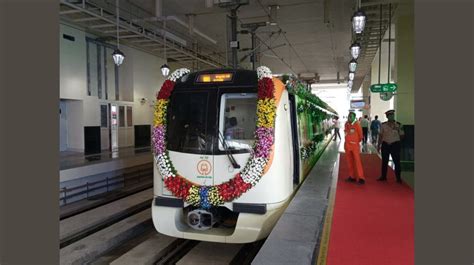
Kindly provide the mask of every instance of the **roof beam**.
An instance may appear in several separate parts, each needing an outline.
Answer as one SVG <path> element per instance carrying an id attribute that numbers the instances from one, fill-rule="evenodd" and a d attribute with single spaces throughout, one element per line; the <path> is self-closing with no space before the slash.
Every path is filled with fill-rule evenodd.
<path id="1" fill-rule="evenodd" d="M 79 10 L 68 10 L 64 11 L 60 11 L 60 15 L 65 15 L 72 14 L 81 13 L 81 11 Z"/>
<path id="2" fill-rule="evenodd" d="M 99 25 L 93 25 L 88 27 L 94 29 L 102 28 L 115 27 L 115 25 L 111 24 L 97 24 Z"/>
<path id="3" fill-rule="evenodd" d="M 91 21 L 100 20 L 100 18 L 94 17 L 88 17 L 86 18 L 74 19 L 73 22 L 82 22 Z"/>

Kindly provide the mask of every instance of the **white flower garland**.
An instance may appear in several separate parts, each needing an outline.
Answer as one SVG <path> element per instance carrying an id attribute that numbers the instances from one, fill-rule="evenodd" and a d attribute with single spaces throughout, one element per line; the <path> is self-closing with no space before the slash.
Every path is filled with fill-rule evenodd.
<path id="1" fill-rule="evenodd" d="M 190 73 L 190 70 L 186 68 L 182 68 L 175 70 L 168 78 L 168 80 L 175 82 L 180 78 L 186 74 Z"/>
<path id="2" fill-rule="evenodd" d="M 268 160 L 262 157 L 256 157 L 258 158 L 253 157 L 250 161 L 244 168 L 241 172 L 241 176 L 242 180 L 246 183 L 249 183 L 253 186 L 255 186 L 263 175 L 263 172 Z"/>
<path id="3" fill-rule="evenodd" d="M 170 160 L 165 154 L 161 154 L 157 156 L 156 166 L 157 165 L 161 175 L 165 179 L 169 177 L 173 177 L 177 176 L 173 173 Z"/>
<path id="4" fill-rule="evenodd" d="M 268 78 L 272 78 L 272 73 L 270 69 L 268 67 L 264 66 L 261 66 L 257 68 L 257 75 L 259 80 L 266 77 Z"/>

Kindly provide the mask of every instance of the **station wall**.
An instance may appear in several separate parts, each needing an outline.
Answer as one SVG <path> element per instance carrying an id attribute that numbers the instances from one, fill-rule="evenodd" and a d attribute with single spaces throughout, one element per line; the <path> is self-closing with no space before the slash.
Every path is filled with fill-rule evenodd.
<path id="1" fill-rule="evenodd" d="M 102 90 L 98 90 L 97 86 L 92 88 L 90 96 L 88 92 L 88 81 L 90 89 L 91 79 L 90 75 L 88 80 L 88 53 L 86 36 L 95 40 L 95 36 L 66 24 L 60 24 L 60 98 L 67 112 L 67 136 L 64 140 L 68 150 L 75 151 L 84 151 L 84 126 L 94 126 L 101 127 L 101 149 L 109 149 L 108 125 L 105 128 L 101 122 L 101 106 L 111 104 L 124 107 L 122 112 L 125 116 L 119 117 L 118 138 L 119 147 L 134 146 L 134 127 L 138 125 L 153 125 L 153 107 L 155 96 L 164 80 L 159 69 L 165 61 L 161 58 L 120 44 L 120 49 L 126 56 L 124 63 L 118 69 L 118 92 L 120 96 L 116 97 L 115 84 L 115 72 L 113 62 L 110 55 L 111 49 L 105 49 L 104 59 L 102 74 Z M 93 73 L 98 69 L 89 69 L 89 73 Z M 98 62 L 89 62 L 90 66 Z M 71 37 L 65 39 L 64 34 Z M 98 79 L 97 75 L 92 77 Z M 72 36 L 75 40 L 70 40 Z M 108 114 L 107 119 L 111 119 Z M 110 44 L 115 45 L 114 41 Z M 146 102 L 141 101 L 145 98 Z"/>
<path id="2" fill-rule="evenodd" d="M 388 101 L 381 100 L 379 93 L 372 93 L 367 88 L 367 91 L 370 95 L 370 115 L 373 119 L 377 114 L 380 121 L 387 121 L 384 113 L 388 110 L 393 108 L 394 104 L 394 97 Z M 380 69 L 380 83 L 384 84 L 388 82 L 388 42 L 382 42 L 382 49 Z M 379 48 L 372 62 L 371 69 L 371 84 L 377 84 L 379 81 L 379 56 L 380 50 Z M 391 63 L 390 70 L 390 82 L 394 82 L 394 76 L 395 68 L 394 70 L 395 54 L 395 46 L 392 41 L 390 49 L 390 59 Z M 392 31 L 391 33 L 393 39 L 394 37 L 395 27 L 392 27 Z M 384 39 L 388 39 L 388 29 L 383 38 Z"/>

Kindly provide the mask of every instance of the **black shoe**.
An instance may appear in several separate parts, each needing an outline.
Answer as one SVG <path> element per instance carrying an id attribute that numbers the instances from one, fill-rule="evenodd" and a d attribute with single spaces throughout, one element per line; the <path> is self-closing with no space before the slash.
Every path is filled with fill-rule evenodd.
<path id="1" fill-rule="evenodd" d="M 349 182 L 354 182 L 357 180 L 353 179 L 355 178 L 349 177 L 344 181 Z"/>
<path id="2" fill-rule="evenodd" d="M 388 179 L 385 177 L 380 177 L 376 180 L 379 181 L 385 181 Z"/>
<path id="3" fill-rule="evenodd" d="M 365 180 L 363 179 L 359 179 L 358 182 L 358 184 L 362 185 L 365 184 Z"/>

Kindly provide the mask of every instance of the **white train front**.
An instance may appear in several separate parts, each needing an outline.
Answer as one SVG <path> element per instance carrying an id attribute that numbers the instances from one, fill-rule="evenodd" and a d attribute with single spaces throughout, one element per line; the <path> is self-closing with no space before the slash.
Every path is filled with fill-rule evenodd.
<path id="1" fill-rule="evenodd" d="M 273 127 L 273 143 L 270 154 L 266 160 L 265 168 L 257 183 L 252 183 L 252 187 L 246 189 L 234 199 L 210 205 L 216 194 L 223 194 L 222 185 L 240 174 L 249 160 L 255 156 L 255 145 L 258 140 L 256 130 L 260 117 L 257 113 L 257 101 L 263 97 L 259 87 L 262 77 L 256 71 L 220 69 L 193 73 L 177 72 L 161 90 L 171 89 L 172 92 L 163 91 L 158 98 L 157 109 L 162 108 L 161 112 L 155 113 L 155 129 L 153 137 L 155 151 L 154 188 L 154 198 L 152 208 L 152 218 L 157 231 L 173 237 L 207 241 L 233 243 L 245 243 L 260 240 L 268 235 L 288 203 L 294 191 L 315 163 L 315 159 L 301 158 L 301 149 L 315 134 L 327 134 L 328 130 L 314 121 L 302 119 L 305 113 L 298 115 L 297 104 L 303 101 L 289 93 L 282 82 L 276 78 L 271 78 L 274 88 L 275 117 Z M 167 188 L 163 174 L 175 175 L 170 171 L 174 172 L 194 186 L 194 192 L 199 192 L 200 203 L 191 203 L 190 195 L 193 191 L 188 191 L 189 184 L 174 188 L 174 193 Z M 240 187 L 232 181 L 226 188 L 231 191 Z M 179 198 L 180 191 L 187 198 Z"/>

